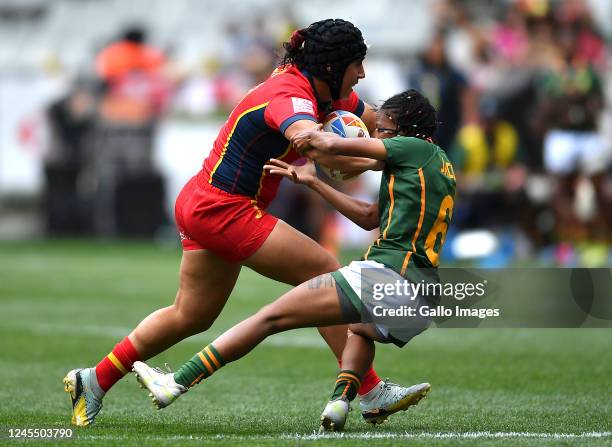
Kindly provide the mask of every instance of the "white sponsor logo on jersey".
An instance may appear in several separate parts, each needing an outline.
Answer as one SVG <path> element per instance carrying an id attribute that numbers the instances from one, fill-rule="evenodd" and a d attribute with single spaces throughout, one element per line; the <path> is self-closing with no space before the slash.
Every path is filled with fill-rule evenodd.
<path id="1" fill-rule="evenodd" d="M 291 99 L 292 101 L 294 113 L 306 113 L 314 115 L 314 107 L 313 102 L 309 100 L 304 98 L 292 97 Z"/>

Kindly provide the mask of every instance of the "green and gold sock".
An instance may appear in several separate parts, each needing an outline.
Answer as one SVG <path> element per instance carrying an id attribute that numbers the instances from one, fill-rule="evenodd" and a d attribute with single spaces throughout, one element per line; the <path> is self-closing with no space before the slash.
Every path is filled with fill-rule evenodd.
<path id="1" fill-rule="evenodd" d="M 178 383 L 188 388 L 197 384 L 202 380 L 210 376 L 221 367 L 225 365 L 225 362 L 213 345 L 209 343 L 203 350 L 199 352 L 177 370 L 174 374 L 174 380 Z"/>
<path id="2" fill-rule="evenodd" d="M 330 400 L 334 400 L 342 398 L 346 398 L 351 402 L 356 396 L 360 386 L 360 381 L 359 377 L 355 372 L 348 370 L 342 370 L 339 374 L 336 381 L 334 390 Z"/>

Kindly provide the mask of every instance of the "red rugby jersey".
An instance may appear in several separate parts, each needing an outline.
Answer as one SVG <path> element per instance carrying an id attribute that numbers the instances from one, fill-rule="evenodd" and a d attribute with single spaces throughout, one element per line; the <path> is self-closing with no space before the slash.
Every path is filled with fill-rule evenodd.
<path id="1" fill-rule="evenodd" d="M 313 90 L 306 76 L 293 65 L 277 68 L 267 80 L 252 89 L 233 110 L 217 136 L 211 153 L 204 161 L 202 170 L 199 174 L 203 180 L 227 192 L 251 197 L 259 207 L 266 208 L 276 195 L 281 180 L 280 176 L 266 174 L 262 167 L 272 157 L 291 163 L 301 156 L 289 146 L 289 141 L 282 135 L 289 125 L 298 120 L 305 119 L 320 122 L 324 117 L 320 115 Z M 364 110 L 364 104 L 354 92 L 347 100 L 335 101 L 332 105 L 334 110 L 346 110 L 361 116 Z"/>

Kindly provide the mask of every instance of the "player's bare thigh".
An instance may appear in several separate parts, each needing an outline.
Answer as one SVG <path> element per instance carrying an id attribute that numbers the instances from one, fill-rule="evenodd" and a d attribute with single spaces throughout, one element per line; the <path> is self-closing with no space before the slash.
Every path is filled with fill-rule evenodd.
<path id="1" fill-rule="evenodd" d="M 179 286 L 174 303 L 167 307 L 157 310 L 145 318 L 132 332 L 129 336 L 140 355 L 144 359 L 155 355 L 187 337 L 201 332 L 209 328 L 223 308 L 234 286 L 240 271 L 240 265 L 227 262 L 208 250 L 193 250 L 183 252 L 179 275 Z"/>
<path id="2" fill-rule="evenodd" d="M 236 282 L 241 268 L 240 264 L 229 262 L 218 256 L 209 250 L 190 250 L 183 252 L 179 273 L 179 293 L 175 302 L 176 306 L 186 313 L 195 312 L 199 314 L 198 310 L 204 308 L 208 311 L 212 311 L 219 307 L 219 313 L 230 294 Z"/>
<path id="3" fill-rule="evenodd" d="M 327 251 L 313 240 L 284 222 L 279 220 L 273 231 L 259 249 L 251 256 L 244 261 L 245 265 L 265 276 L 278 281 L 293 285 L 297 285 L 321 274 L 337 270 L 340 266 L 336 259 Z"/>
<path id="4" fill-rule="evenodd" d="M 270 334 L 303 327 L 311 327 L 337 325 L 345 324 L 345 319 L 333 279 L 328 273 L 305 282 L 292 289 L 273 302 L 264 307 L 252 317 L 247 320 L 252 323 L 252 327 Z"/>
<path id="5" fill-rule="evenodd" d="M 280 330 L 286 330 L 301 327 L 311 327 L 337 325 L 345 323 L 344 317 L 333 278 L 327 273 L 303 283 L 285 294 L 267 307 L 267 313 L 280 324 Z"/>
<path id="6" fill-rule="evenodd" d="M 325 279 L 311 283 L 307 282 L 295 287 L 273 302 L 263 308 L 255 314 L 230 329 L 214 341 L 214 345 L 223 355 L 226 360 L 232 361 L 241 357 L 247 353 L 268 336 L 295 328 L 334 325 L 340 324 L 345 320 L 333 280 L 330 275 L 324 275 Z"/>

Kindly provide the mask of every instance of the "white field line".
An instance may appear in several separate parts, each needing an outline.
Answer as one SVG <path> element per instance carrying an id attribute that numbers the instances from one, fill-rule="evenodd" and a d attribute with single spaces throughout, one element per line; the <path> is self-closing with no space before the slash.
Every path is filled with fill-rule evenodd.
<path id="1" fill-rule="evenodd" d="M 130 333 L 133 328 L 127 327 L 84 324 L 75 324 L 38 322 L 34 323 L 30 322 L 10 322 L 2 325 L 3 329 L 16 329 L 38 335 L 57 335 L 72 336 L 85 335 L 116 339 L 125 336 Z M 275 335 L 266 340 L 264 344 L 269 346 L 284 347 L 328 348 L 325 343 L 318 333 L 316 329 L 301 329 Z M 223 332 L 215 331 L 204 332 L 200 335 L 210 341 L 220 336 Z M 206 343 L 196 336 L 185 341 L 199 344 Z"/>
<path id="2" fill-rule="evenodd" d="M 433 432 L 411 433 L 406 432 L 400 433 L 389 432 L 383 433 L 340 433 L 320 434 L 314 433 L 309 435 L 299 434 L 281 434 L 277 436 L 267 435 L 227 435 L 221 434 L 206 436 L 182 435 L 158 436 L 150 436 L 138 437 L 142 440 L 165 440 L 169 441 L 188 440 L 223 440 L 246 441 L 269 440 L 291 440 L 314 441 L 320 439 L 352 439 L 357 440 L 380 439 L 515 439 L 519 438 L 557 440 L 612 438 L 612 432 L 555 433 L 517 432 L 485 432 Z M 121 440 L 128 439 L 128 436 L 106 435 L 96 435 L 92 436 L 78 436 L 79 439 L 104 440 Z"/>

